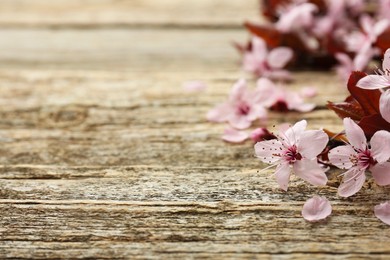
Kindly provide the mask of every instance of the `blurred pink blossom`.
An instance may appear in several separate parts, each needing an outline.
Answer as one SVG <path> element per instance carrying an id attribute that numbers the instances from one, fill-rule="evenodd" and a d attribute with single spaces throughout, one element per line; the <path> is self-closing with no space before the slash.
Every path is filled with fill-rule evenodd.
<path id="1" fill-rule="evenodd" d="M 288 71 L 281 69 L 293 58 L 293 52 L 290 48 L 284 47 L 279 47 L 274 49 L 269 52 L 268 51 L 266 44 L 263 39 L 257 37 L 253 37 L 252 42 L 252 46 L 251 50 L 244 53 L 243 60 L 243 70 L 254 73 L 258 76 L 269 77 L 267 78 L 286 80 L 292 79 Z"/>
<path id="2" fill-rule="evenodd" d="M 215 108 L 208 112 L 207 117 L 208 120 L 214 122 L 228 122 L 233 127 L 237 129 L 243 129 L 247 128 L 251 126 L 252 122 L 258 119 L 265 120 L 267 116 L 267 112 L 263 104 L 259 100 L 257 95 L 252 91 L 247 88 L 247 84 L 245 80 L 241 79 L 235 83 L 230 93 L 228 101 L 218 105 Z"/>

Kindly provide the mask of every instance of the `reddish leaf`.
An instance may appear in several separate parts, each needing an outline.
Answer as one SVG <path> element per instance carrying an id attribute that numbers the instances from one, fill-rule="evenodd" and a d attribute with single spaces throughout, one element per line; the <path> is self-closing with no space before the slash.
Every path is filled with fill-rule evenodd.
<path id="1" fill-rule="evenodd" d="M 277 9 L 282 5 L 288 4 L 292 0 L 262 0 L 261 3 L 261 9 L 264 16 L 268 18 L 272 21 L 274 21 L 276 20 L 278 15 L 277 13 Z"/>
<path id="2" fill-rule="evenodd" d="M 381 115 L 379 113 L 377 114 L 371 115 L 363 117 L 359 123 L 359 125 L 363 130 L 365 134 L 368 138 L 370 137 L 376 132 L 380 130 L 385 130 L 390 131 L 390 123 L 383 119 Z"/>
<path id="3" fill-rule="evenodd" d="M 357 82 L 362 78 L 366 76 L 367 76 L 367 74 L 363 72 L 356 71 L 351 73 L 351 75 L 348 82 L 348 89 L 354 99 L 359 103 L 365 114 L 366 115 L 372 115 L 380 113 L 379 110 L 379 101 L 381 94 L 382 93 L 378 90 L 369 90 L 360 88 L 356 86 Z"/>
<path id="4" fill-rule="evenodd" d="M 342 102 L 338 103 L 328 102 L 327 107 L 335 112 L 339 117 L 343 119 L 344 118 L 349 117 L 354 120 L 359 121 L 365 115 L 363 110 L 362 109 L 362 108 L 356 100 L 352 100 L 348 102 Z"/>
<path id="5" fill-rule="evenodd" d="M 299 52 L 309 52 L 305 46 L 305 45 L 299 37 L 292 33 L 282 33 L 272 27 L 252 24 L 252 23 L 247 22 L 244 24 L 248 30 L 255 35 L 261 38 L 272 48 L 283 46 L 287 46 Z"/>
<path id="6" fill-rule="evenodd" d="M 390 28 L 388 28 L 388 29 L 379 36 L 378 35 L 377 42 L 375 44 L 377 47 L 381 49 L 382 53 L 386 53 L 384 52 L 389 48 L 390 44 Z"/>

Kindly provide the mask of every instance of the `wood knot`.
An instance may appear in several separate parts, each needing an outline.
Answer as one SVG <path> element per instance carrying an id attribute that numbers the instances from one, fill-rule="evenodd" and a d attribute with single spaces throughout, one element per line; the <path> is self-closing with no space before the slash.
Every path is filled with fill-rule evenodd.
<path id="1" fill-rule="evenodd" d="M 45 127 L 58 128 L 65 128 L 79 125 L 84 122 L 88 115 L 88 109 L 83 107 L 77 106 L 68 106 L 64 107 L 45 107 L 40 110 L 39 117 L 39 124 Z"/>

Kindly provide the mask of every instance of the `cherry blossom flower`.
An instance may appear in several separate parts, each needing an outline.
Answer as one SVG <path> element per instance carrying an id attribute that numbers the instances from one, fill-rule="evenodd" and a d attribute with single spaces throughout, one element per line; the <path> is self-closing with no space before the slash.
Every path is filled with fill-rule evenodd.
<path id="1" fill-rule="evenodd" d="M 291 75 L 288 71 L 281 69 L 293 58 L 293 52 L 290 48 L 286 47 L 278 47 L 268 52 L 267 46 L 263 39 L 257 37 L 253 37 L 252 42 L 252 46 L 251 50 L 244 53 L 243 60 L 243 70 L 254 73 L 258 76 L 262 76 L 271 78 L 276 79 L 287 80 L 291 79 Z"/>
<path id="2" fill-rule="evenodd" d="M 318 11 L 318 7 L 311 3 L 302 3 L 298 4 L 294 3 L 285 8 L 280 10 L 280 18 L 275 25 L 278 30 L 285 33 L 304 28 L 312 27 L 314 20 L 314 13 Z"/>
<path id="3" fill-rule="evenodd" d="M 321 153 L 325 147 L 328 141 L 328 136 L 321 130 L 305 130 L 308 123 L 304 120 L 298 122 L 287 130 L 281 132 L 277 139 L 259 142 L 255 144 L 255 152 L 260 161 L 271 165 L 270 167 L 277 165 L 275 175 L 276 179 L 281 189 L 287 191 L 289 179 L 292 171 L 297 176 L 314 185 L 325 185 L 327 182 L 327 177 L 323 170 L 317 162 L 317 155 Z"/>
<path id="4" fill-rule="evenodd" d="M 342 169 L 349 169 L 344 174 L 343 182 L 338 189 L 338 194 L 343 197 L 348 197 L 353 195 L 359 191 L 363 185 L 366 178 L 365 173 L 368 169 L 372 174 L 374 179 L 378 185 L 386 185 L 390 184 L 390 162 L 387 162 L 390 156 L 390 132 L 382 130 L 375 133 L 371 139 L 369 147 L 363 131 L 351 118 L 346 118 L 343 120 L 347 139 L 349 140 L 350 144 L 333 148 L 329 153 L 329 161 L 335 166 Z"/>
<path id="5" fill-rule="evenodd" d="M 346 42 L 348 50 L 354 52 L 358 52 L 362 50 L 362 49 L 371 48 L 372 44 L 376 42 L 378 37 L 389 27 L 389 22 L 387 19 L 383 19 L 376 21 L 371 17 L 367 15 L 362 15 L 360 19 L 360 24 L 362 28 L 363 32 L 356 31 L 346 37 Z"/>
<path id="6" fill-rule="evenodd" d="M 379 49 L 375 48 L 365 48 L 361 50 L 360 50 L 352 60 L 346 53 L 336 53 L 335 56 L 337 60 L 338 60 L 340 64 L 336 67 L 336 71 L 340 78 L 344 80 L 344 82 L 347 82 L 351 73 L 354 71 L 364 71 L 367 66 L 374 56 L 378 55 L 379 53 Z"/>
<path id="7" fill-rule="evenodd" d="M 315 104 L 305 103 L 303 98 L 301 94 L 287 89 L 283 86 L 274 84 L 272 81 L 266 78 L 260 78 L 257 82 L 257 86 L 256 91 L 260 97 L 265 106 L 274 110 L 283 112 L 295 110 L 301 112 L 307 112 L 312 110 L 315 108 Z"/>
<path id="8" fill-rule="evenodd" d="M 332 208 L 330 203 L 329 200 L 324 197 L 316 196 L 314 196 L 314 197 L 307 200 L 304 205 L 302 211 L 302 216 L 308 221 L 318 221 L 324 219 L 330 215 L 332 211 Z"/>
<path id="9" fill-rule="evenodd" d="M 364 89 L 384 89 L 390 87 L 390 49 L 387 49 L 385 53 L 384 58 L 382 65 L 382 70 L 378 69 L 378 75 L 369 75 L 363 78 L 358 81 L 357 86 Z M 390 89 L 382 93 L 380 100 L 380 112 L 383 118 L 388 122 L 390 122 Z"/>
<path id="10" fill-rule="evenodd" d="M 390 202 L 388 201 L 386 202 L 385 202 L 375 206 L 374 208 L 374 212 L 375 216 L 383 222 L 388 225 L 390 225 Z"/>
<path id="11" fill-rule="evenodd" d="M 214 122 L 228 122 L 233 127 L 239 129 L 244 129 L 250 127 L 252 122 L 258 119 L 265 120 L 267 116 L 267 112 L 255 93 L 247 88 L 246 80 L 241 79 L 235 83 L 231 91 L 228 101 L 216 106 L 215 108 L 208 112 L 207 117 L 208 120 Z"/>
<path id="12" fill-rule="evenodd" d="M 249 138 L 249 134 L 248 133 L 244 131 L 240 131 L 236 129 L 229 127 L 228 127 L 224 129 L 224 134 L 222 135 L 222 139 L 227 142 L 234 143 L 241 143 L 248 139 Z"/>

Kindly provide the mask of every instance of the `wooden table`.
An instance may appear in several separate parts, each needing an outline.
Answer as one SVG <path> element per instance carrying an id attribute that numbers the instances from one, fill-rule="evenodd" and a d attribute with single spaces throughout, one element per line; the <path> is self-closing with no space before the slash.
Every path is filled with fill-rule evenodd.
<path id="1" fill-rule="evenodd" d="M 292 180 L 288 194 L 278 189 L 271 170 L 258 172 L 265 166 L 254 158 L 253 144 L 230 145 L 220 140 L 224 125 L 207 123 L 204 115 L 216 104 L 224 100 L 232 84 L 241 76 L 248 76 L 239 71 L 239 56 L 230 43 L 247 41 L 248 36 L 241 25 L 244 20 L 259 20 L 257 0 L 190 0 L 85 0 L 1 0 L 0 5 L 0 229 L 0 258 L 151 258 L 174 259 L 197 258 L 223 259 L 350 258 L 390 258 L 390 229 L 373 215 L 373 205 L 389 199 L 389 191 L 368 181 L 361 192 L 346 200 L 335 195 L 339 179 L 333 177 L 326 187 L 318 189 L 297 179 Z M 341 121 L 323 106 L 327 100 L 343 100 L 346 92 L 332 72 L 298 72 L 293 87 L 314 85 L 319 88 L 320 95 L 315 99 L 319 109 L 305 115 L 296 113 L 270 114 L 270 125 L 286 121 L 292 123 L 306 117 L 310 128 L 325 127 L 336 132 L 342 129 Z M 316 194 L 326 195 L 333 203 L 333 215 L 324 223 L 310 224 L 301 217 L 303 201 Z M 183 82 L 194 79 L 204 80 L 209 86 L 205 93 L 191 94 L 182 89 Z"/>

